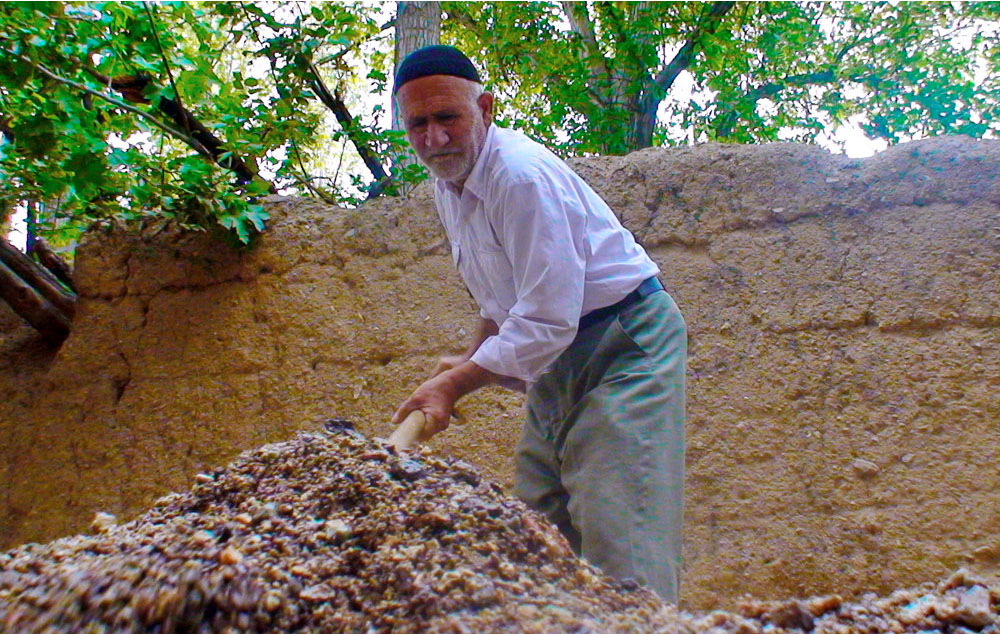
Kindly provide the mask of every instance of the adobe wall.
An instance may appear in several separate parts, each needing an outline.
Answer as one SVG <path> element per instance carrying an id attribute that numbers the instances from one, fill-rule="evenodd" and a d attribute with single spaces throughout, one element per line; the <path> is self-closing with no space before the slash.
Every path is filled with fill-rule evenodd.
<path id="1" fill-rule="evenodd" d="M 765 598 L 887 590 L 938 578 L 961 565 L 995 571 L 1000 560 L 1000 471 L 1000 275 L 1000 142 L 952 137 L 906 144 L 861 161 L 794 144 L 649 149 L 624 157 L 581 159 L 573 165 L 610 203 L 663 268 L 662 278 L 687 318 L 690 338 L 684 605 L 700 609 L 726 606 L 746 592 Z M 50 351 L 2 304 L 0 312 L 0 547 L 84 531 L 96 510 L 128 518 L 167 491 L 189 487 L 195 473 L 226 462 L 248 447 L 283 439 L 332 417 L 352 419 L 368 434 L 388 435 L 388 417 L 439 356 L 462 348 L 475 323 L 475 308 L 454 272 L 425 185 L 407 200 L 377 201 L 351 212 L 301 200 L 273 198 L 271 228 L 252 252 L 237 252 L 203 234 L 148 227 L 141 233 L 94 229 L 78 252 L 76 280 L 82 296 L 71 336 L 59 351 Z M 511 454 L 521 415 L 518 396 L 492 388 L 461 403 L 465 421 L 433 442 L 435 449 L 465 458 L 509 486 Z"/>

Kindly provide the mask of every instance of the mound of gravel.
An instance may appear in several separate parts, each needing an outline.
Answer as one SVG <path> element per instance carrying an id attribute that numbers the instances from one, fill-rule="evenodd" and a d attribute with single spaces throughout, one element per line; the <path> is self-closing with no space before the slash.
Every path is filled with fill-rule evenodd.
<path id="1" fill-rule="evenodd" d="M 140 518 L 122 525 L 99 513 L 93 534 L 28 545 L 0 554 L 0 632 L 334 632 L 548 632 L 725 632 L 747 634 L 811 631 L 845 634 L 880 632 L 996 632 L 1000 591 L 959 574 L 938 585 L 850 603 L 835 597 L 773 603 L 746 601 L 735 613 L 685 614 L 661 603 L 652 591 L 615 581 L 573 556 L 558 530 L 463 463 L 423 453 L 402 455 L 355 432 L 347 422 L 331 421 L 325 431 L 248 452 L 225 468 L 199 476 L 190 492 L 166 496 Z"/>

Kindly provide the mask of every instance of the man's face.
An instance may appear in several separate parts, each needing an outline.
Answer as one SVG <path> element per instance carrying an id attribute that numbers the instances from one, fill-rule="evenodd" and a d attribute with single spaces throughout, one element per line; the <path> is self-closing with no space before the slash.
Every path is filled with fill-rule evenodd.
<path id="1" fill-rule="evenodd" d="M 487 128 L 491 121 L 493 99 L 491 94 L 484 92 L 475 97 L 475 82 L 448 75 L 431 75 L 409 81 L 400 88 L 396 96 L 407 137 L 417 155 L 434 176 L 460 186 L 464 183 L 474 165 L 485 139 Z"/>

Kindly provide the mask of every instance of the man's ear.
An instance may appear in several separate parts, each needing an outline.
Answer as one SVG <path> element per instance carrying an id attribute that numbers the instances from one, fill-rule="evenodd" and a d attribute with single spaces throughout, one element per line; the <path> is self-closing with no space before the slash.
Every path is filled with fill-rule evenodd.
<path id="1" fill-rule="evenodd" d="M 484 122 L 487 126 L 492 122 L 493 116 L 494 95 L 486 90 L 477 97 L 477 104 L 482 114 Z"/>

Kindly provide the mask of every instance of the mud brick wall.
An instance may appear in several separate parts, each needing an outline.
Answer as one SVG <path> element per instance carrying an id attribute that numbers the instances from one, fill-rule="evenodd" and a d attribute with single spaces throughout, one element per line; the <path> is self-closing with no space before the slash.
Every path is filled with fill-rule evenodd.
<path id="1" fill-rule="evenodd" d="M 1000 432 L 1000 142 L 951 137 L 905 144 L 866 160 L 854 160 L 795 143 L 758 146 L 705 145 L 575 161 L 574 166 L 608 201 L 662 267 L 664 282 L 683 310 L 690 333 L 686 552 L 683 603 L 699 610 L 725 605 L 744 593 L 762 598 L 888 590 L 937 578 L 960 566 L 996 571 L 1000 557 L 1000 475 L 996 469 Z M 89 234 L 77 257 L 76 281 L 82 296 L 71 336 L 59 351 L 50 351 L 2 304 L 0 313 L 0 547 L 83 531 L 97 510 L 131 518 L 165 492 L 188 488 L 195 473 L 228 462 L 244 449 L 291 437 L 332 417 L 353 419 L 368 435 L 388 435 L 390 413 L 439 356 L 462 348 L 475 325 L 476 310 L 453 270 L 426 185 L 406 200 L 377 201 L 355 211 L 294 199 L 271 199 L 272 227 L 252 251 L 236 251 L 202 233 L 98 228 Z M 437 450 L 474 463 L 507 487 L 521 414 L 518 396 L 492 388 L 461 403 L 465 419 L 432 443 Z"/>

